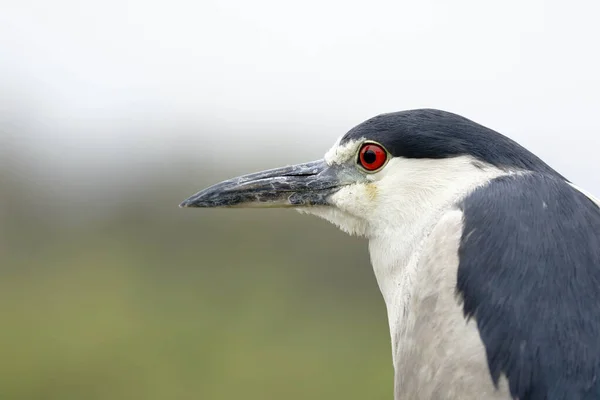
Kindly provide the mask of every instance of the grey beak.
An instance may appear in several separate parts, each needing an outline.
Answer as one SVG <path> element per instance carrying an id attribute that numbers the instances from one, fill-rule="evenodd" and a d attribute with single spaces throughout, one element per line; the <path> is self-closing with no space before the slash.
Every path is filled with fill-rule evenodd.
<path id="1" fill-rule="evenodd" d="M 323 159 L 312 162 L 279 168 L 246 175 L 224 181 L 201 191 L 181 203 L 179 207 L 200 207 L 204 208 L 229 207 L 299 207 L 304 206 L 327 205 L 327 197 L 339 189 L 339 186 L 346 184 L 340 181 L 340 166 L 329 167 Z"/>

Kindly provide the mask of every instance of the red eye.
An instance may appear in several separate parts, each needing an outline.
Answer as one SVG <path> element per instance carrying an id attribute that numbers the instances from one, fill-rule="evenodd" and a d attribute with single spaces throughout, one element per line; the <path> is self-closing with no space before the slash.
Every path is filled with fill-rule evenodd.
<path id="1" fill-rule="evenodd" d="M 361 149 L 359 155 L 359 160 L 362 167 L 369 171 L 374 171 L 382 167 L 385 163 L 387 159 L 387 153 L 384 148 L 379 145 L 375 144 L 365 144 Z"/>

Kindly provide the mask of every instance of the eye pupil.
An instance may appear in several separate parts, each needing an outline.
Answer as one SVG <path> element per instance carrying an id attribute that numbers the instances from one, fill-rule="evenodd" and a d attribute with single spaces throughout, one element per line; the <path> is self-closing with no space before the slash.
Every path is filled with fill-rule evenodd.
<path id="1" fill-rule="evenodd" d="M 365 163 L 370 164 L 374 163 L 376 161 L 377 157 L 376 153 L 372 150 L 368 149 L 364 154 L 363 158 Z"/>

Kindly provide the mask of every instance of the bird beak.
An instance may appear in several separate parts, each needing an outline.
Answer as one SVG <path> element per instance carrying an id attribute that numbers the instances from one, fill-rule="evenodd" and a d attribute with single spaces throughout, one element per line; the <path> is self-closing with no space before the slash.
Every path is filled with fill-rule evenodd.
<path id="1" fill-rule="evenodd" d="M 197 193 L 181 203 L 179 207 L 199 207 L 203 208 L 244 207 L 276 208 L 327 205 L 327 198 L 342 186 L 351 182 L 354 179 L 340 179 L 345 176 L 343 167 L 338 165 L 330 166 L 323 160 L 311 162 L 264 171 L 242 176 L 221 182 Z"/>

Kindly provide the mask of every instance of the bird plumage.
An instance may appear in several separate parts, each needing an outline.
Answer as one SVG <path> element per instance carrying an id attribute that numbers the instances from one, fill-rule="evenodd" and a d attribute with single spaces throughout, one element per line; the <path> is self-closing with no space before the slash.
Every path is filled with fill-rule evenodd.
<path id="1" fill-rule="evenodd" d="M 597 204 L 583 194 L 555 176 L 532 172 L 499 177 L 467 196 L 459 205 L 464 214 L 464 227 L 458 254 L 460 260 L 457 279 L 457 289 L 463 301 L 465 315 L 476 320 L 482 341 L 485 345 L 490 373 L 495 382 L 504 374 L 509 380 L 511 392 L 514 398 L 531 400 L 600 399 L 600 214 Z"/>

